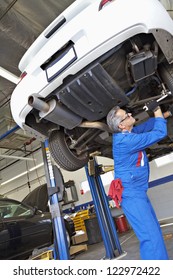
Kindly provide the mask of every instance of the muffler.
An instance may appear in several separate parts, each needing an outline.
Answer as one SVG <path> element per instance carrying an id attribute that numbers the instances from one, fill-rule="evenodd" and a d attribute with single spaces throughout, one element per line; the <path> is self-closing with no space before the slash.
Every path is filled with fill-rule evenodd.
<path id="1" fill-rule="evenodd" d="M 28 97 L 28 104 L 35 109 L 39 111 L 39 115 L 40 119 L 45 119 L 56 124 L 64 127 L 67 129 L 72 129 L 77 126 L 82 122 L 82 117 L 81 117 L 74 113 L 72 111 L 62 104 L 54 99 L 50 100 L 51 101 L 46 102 L 37 97 L 33 95 Z"/>

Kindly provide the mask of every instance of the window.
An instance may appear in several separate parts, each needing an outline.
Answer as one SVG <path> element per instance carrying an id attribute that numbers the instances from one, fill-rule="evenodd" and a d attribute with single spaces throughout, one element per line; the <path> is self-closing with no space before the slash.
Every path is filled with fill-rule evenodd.
<path id="1" fill-rule="evenodd" d="M 32 209 L 29 208 L 24 205 L 22 205 L 19 201 L 19 203 L 11 201 L 12 200 L 1 200 L 0 203 L 0 217 L 3 218 L 9 218 L 23 216 L 29 216 L 33 214 L 33 213 Z"/>

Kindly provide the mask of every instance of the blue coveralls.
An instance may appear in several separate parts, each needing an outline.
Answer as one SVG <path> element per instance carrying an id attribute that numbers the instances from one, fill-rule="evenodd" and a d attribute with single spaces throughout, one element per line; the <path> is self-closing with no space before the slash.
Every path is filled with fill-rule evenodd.
<path id="1" fill-rule="evenodd" d="M 115 174 L 115 179 L 121 178 L 123 187 L 122 201 L 121 205 L 125 215 L 129 223 L 132 227 L 136 235 L 140 242 L 140 251 L 141 259 L 148 260 L 166 260 L 168 257 L 160 227 L 156 215 L 147 195 L 149 175 L 149 165 L 145 150 L 144 149 L 164 138 L 167 134 L 166 120 L 163 118 L 157 117 L 159 118 L 152 118 L 144 123 L 133 128 L 132 132 L 117 133 L 113 134 L 113 151 Z"/>

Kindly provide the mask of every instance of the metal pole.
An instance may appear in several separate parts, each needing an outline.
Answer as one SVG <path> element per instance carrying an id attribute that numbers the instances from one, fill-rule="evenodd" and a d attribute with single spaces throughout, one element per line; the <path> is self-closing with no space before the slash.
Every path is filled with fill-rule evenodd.
<path id="1" fill-rule="evenodd" d="M 0 140 L 4 139 L 6 137 L 10 134 L 11 134 L 16 131 L 20 129 L 20 128 L 17 124 L 16 126 L 5 132 L 4 134 L 0 135 Z"/>
<path id="2" fill-rule="evenodd" d="M 90 173 L 87 165 L 85 169 L 91 192 L 95 207 L 99 225 L 103 240 L 106 252 L 106 258 L 112 259 L 111 258 L 116 258 L 115 251 L 117 248 L 118 250 L 119 255 L 123 253 L 120 244 L 117 234 L 115 226 L 108 203 L 108 199 L 105 193 L 104 186 L 103 186 L 99 171 L 98 165 L 95 159 L 96 158 L 90 158 L 91 168 L 92 171 Z"/>
<path id="3" fill-rule="evenodd" d="M 48 140 L 45 140 L 44 145 L 42 144 L 43 159 L 44 163 L 46 179 L 47 179 L 47 183 L 49 199 L 49 206 L 52 218 L 54 237 L 54 259 L 66 260 L 70 259 L 70 257 L 68 247 L 67 239 L 65 227 L 64 220 L 61 214 L 61 211 L 58 199 L 58 192 L 57 194 L 56 188 L 58 184 L 55 180 L 52 163 L 51 162 L 51 157 L 48 144 Z M 51 189 L 52 193 L 53 194 L 49 195 L 49 191 Z"/>
<path id="4" fill-rule="evenodd" d="M 99 196 L 96 189 L 94 180 L 93 176 L 90 176 L 88 170 L 88 166 L 86 166 L 85 169 L 91 192 L 94 203 L 97 216 L 100 229 L 102 237 L 106 252 L 106 258 L 111 259 L 115 257 L 115 254 L 110 241 L 109 234 L 106 222 L 104 216 L 103 210 L 101 204 Z"/>
<path id="5" fill-rule="evenodd" d="M 98 176 L 98 180 L 103 203 L 105 215 L 106 215 L 106 219 L 108 223 L 109 228 L 111 236 L 111 239 L 114 244 L 114 248 L 116 249 L 117 247 L 119 254 L 120 254 L 124 253 L 123 252 L 121 248 L 121 247 L 117 233 L 114 222 L 112 217 L 111 212 L 109 208 L 108 199 L 105 193 L 104 187 L 101 178 L 99 174 Z"/>

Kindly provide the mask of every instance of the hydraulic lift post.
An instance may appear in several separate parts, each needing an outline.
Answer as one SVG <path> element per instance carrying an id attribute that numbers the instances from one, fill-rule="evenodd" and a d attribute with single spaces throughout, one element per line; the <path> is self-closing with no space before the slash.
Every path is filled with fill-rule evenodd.
<path id="1" fill-rule="evenodd" d="M 65 227 L 64 220 L 61 214 L 61 211 L 59 203 L 59 199 L 58 194 L 59 190 L 58 186 L 59 182 L 56 182 L 55 179 L 53 166 L 51 161 L 51 157 L 48 144 L 48 140 L 45 140 L 44 145 L 42 142 L 43 163 L 44 161 L 45 172 L 47 183 L 49 202 L 50 214 L 51 212 L 52 219 L 54 238 L 54 259 L 65 260 L 69 260 L 70 258 Z M 57 177 L 61 178 L 61 174 L 57 174 Z M 59 169 L 56 169 L 56 172 L 60 172 Z"/>
<path id="2" fill-rule="evenodd" d="M 100 167 L 97 163 L 94 156 L 93 158 L 91 155 L 88 165 L 85 166 L 86 175 L 88 180 L 96 212 L 101 233 L 106 252 L 106 254 L 105 259 L 109 259 L 116 258 L 123 254 L 124 256 L 124 252 L 122 251 L 120 243 L 117 234 L 114 222 L 109 208 L 108 199 L 106 195 L 102 181 L 100 175 Z M 118 250 L 118 256 L 116 256 L 117 252 Z"/>

